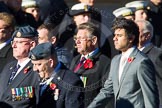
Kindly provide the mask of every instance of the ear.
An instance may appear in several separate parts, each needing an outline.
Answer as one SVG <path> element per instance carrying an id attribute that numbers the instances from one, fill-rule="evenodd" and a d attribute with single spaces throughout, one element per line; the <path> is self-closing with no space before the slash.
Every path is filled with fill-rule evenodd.
<path id="1" fill-rule="evenodd" d="M 31 41 L 30 44 L 31 48 L 30 46 L 30 50 L 34 48 L 37 44 L 35 41 Z"/>
<path id="2" fill-rule="evenodd" d="M 134 35 L 130 37 L 129 38 L 129 42 L 131 43 L 135 40 L 135 36 Z"/>
<path id="3" fill-rule="evenodd" d="M 97 41 L 97 36 L 93 36 L 92 39 L 92 44 L 95 45 L 96 45 Z"/>
<path id="4" fill-rule="evenodd" d="M 51 43 L 54 44 L 55 44 L 57 40 L 55 36 L 52 36 L 51 39 Z"/>
<path id="5" fill-rule="evenodd" d="M 54 63 L 54 60 L 50 58 L 48 61 L 49 62 L 49 66 L 52 67 L 53 67 Z"/>
<path id="6" fill-rule="evenodd" d="M 147 31 L 145 38 L 147 40 L 149 40 L 151 38 L 151 34 L 148 32 Z"/>

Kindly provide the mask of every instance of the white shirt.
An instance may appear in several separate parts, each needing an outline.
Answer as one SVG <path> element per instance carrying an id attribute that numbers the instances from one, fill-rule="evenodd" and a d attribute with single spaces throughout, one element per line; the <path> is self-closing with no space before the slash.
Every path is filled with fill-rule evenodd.
<path id="1" fill-rule="evenodd" d="M 0 44 L 0 50 L 6 46 L 6 45 L 10 44 L 10 43 L 12 39 L 10 39 L 5 42 Z"/>
<path id="2" fill-rule="evenodd" d="M 30 59 L 28 57 L 26 60 L 21 63 L 18 62 L 17 66 L 19 63 L 20 67 L 16 73 L 16 74 L 13 79 L 19 74 L 21 70 L 25 67 L 28 62 L 30 62 Z"/>
<path id="3" fill-rule="evenodd" d="M 133 48 L 128 49 L 126 52 L 122 53 L 119 66 L 119 84 L 121 79 L 121 78 L 123 71 L 123 70 L 128 59 L 130 55 L 133 51 L 135 48 L 136 47 L 131 47 Z"/>
<path id="4" fill-rule="evenodd" d="M 148 43 L 146 44 L 141 48 L 139 50 L 141 51 L 145 50 L 143 49 L 152 43 Z"/>

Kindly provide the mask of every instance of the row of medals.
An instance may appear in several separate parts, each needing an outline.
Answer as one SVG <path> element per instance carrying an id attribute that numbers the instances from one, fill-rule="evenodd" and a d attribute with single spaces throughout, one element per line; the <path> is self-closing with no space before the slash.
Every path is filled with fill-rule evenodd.
<path id="1" fill-rule="evenodd" d="M 33 98 L 34 92 L 33 94 L 34 91 L 32 86 L 27 86 L 29 87 L 14 88 L 11 89 L 12 95 L 12 101 L 18 101 L 26 99 Z"/>

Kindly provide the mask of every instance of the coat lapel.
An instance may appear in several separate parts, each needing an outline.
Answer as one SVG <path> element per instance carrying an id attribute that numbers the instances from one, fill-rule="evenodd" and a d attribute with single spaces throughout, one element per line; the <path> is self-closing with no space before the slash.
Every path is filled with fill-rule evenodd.
<path id="1" fill-rule="evenodd" d="M 129 68 L 131 68 L 131 65 L 133 61 L 132 61 L 130 64 L 127 60 L 124 68 L 123 71 L 123 72 L 121 76 L 121 78 L 118 91 L 117 94 L 118 95 L 121 87 L 123 83 L 125 77 L 127 73 Z M 140 51 L 138 49 L 134 49 L 132 53 L 131 53 L 129 57 L 134 57 L 134 60 L 136 56 L 138 51 Z M 119 72 L 119 71 L 118 70 L 118 72 Z M 119 80 L 118 79 L 118 81 L 119 81 Z"/>
<path id="2" fill-rule="evenodd" d="M 84 66 L 84 62 L 78 71 L 75 73 L 79 74 L 83 74 L 86 75 L 86 73 L 90 74 L 90 71 L 92 73 L 97 71 L 97 70 L 99 66 L 97 60 L 98 62 L 99 56 L 102 54 L 99 52 L 97 53 L 91 57 L 90 57 L 92 60 L 94 64 L 94 66 L 90 69 L 85 69 Z M 78 60 L 78 62 L 79 62 L 79 61 Z M 85 71 L 86 71 L 86 72 L 85 73 Z"/>
<path id="3" fill-rule="evenodd" d="M 152 43 L 150 44 L 143 49 L 142 52 L 144 52 L 146 55 L 154 46 Z"/>
<path id="4" fill-rule="evenodd" d="M 16 77 L 16 78 L 11 82 L 12 83 L 8 85 L 8 82 L 9 81 L 6 81 L 8 86 L 6 88 L 6 92 L 10 92 L 11 88 L 15 88 L 18 87 L 22 82 L 23 84 L 23 80 L 31 73 L 32 68 L 32 64 L 30 61 L 20 72 Z M 29 68 L 30 66 L 29 71 L 30 72 L 24 73 L 24 69 L 28 67 L 29 66 Z M 11 75 L 11 71 L 12 71 L 11 69 L 10 73 Z M 10 76 L 9 74 L 9 76 L 8 79 Z M 6 94 L 5 96 L 7 96 Z M 15 65 L 16 65 L 16 64 L 15 63 Z"/>
<path id="5" fill-rule="evenodd" d="M 120 54 L 115 61 L 115 64 L 112 64 L 118 67 L 114 68 L 115 69 L 114 72 L 116 73 L 114 79 L 115 77 L 115 83 L 117 84 L 115 84 L 118 90 L 119 88 L 119 66 L 120 62 L 121 54 Z M 117 78 L 116 76 L 117 74 Z"/>
<path id="6" fill-rule="evenodd" d="M 10 69 L 6 71 L 7 73 L 6 72 L 4 78 L 7 80 L 3 80 L 2 85 L 3 83 L 2 87 L 4 87 L 4 91 L 5 93 L 8 88 L 8 83 L 11 73 L 14 69 L 15 65 L 16 67 L 17 62 L 13 62 L 13 64 L 10 64 L 12 65 L 8 68 Z"/>
<path id="7" fill-rule="evenodd" d="M 11 83 L 11 86 L 14 87 L 18 86 L 19 84 L 23 82 L 23 81 L 30 73 L 32 69 L 32 67 L 31 60 L 20 72 L 16 77 Z M 29 72 L 25 73 L 24 72 L 27 67 L 30 67 L 29 70 L 30 68 Z"/>
<path id="8" fill-rule="evenodd" d="M 65 73 L 65 69 L 66 67 L 62 64 L 61 63 L 61 68 L 54 76 L 54 77 L 51 82 L 55 84 L 56 84 L 56 89 L 61 89 L 58 87 L 62 85 L 58 84 L 60 83 L 60 80 L 61 82 L 63 78 Z M 44 101 L 44 99 L 48 99 L 46 98 L 50 96 L 51 97 L 52 96 L 54 96 L 54 92 L 54 90 L 51 90 L 49 86 L 49 84 L 47 87 L 40 98 L 40 103 Z M 54 97 L 53 97 L 53 101 L 54 99 Z"/>
<path id="9" fill-rule="evenodd" d="M 7 45 L 3 48 L 0 50 L 0 57 L 6 57 L 6 56 L 8 52 L 11 47 L 11 45 L 9 44 Z"/>

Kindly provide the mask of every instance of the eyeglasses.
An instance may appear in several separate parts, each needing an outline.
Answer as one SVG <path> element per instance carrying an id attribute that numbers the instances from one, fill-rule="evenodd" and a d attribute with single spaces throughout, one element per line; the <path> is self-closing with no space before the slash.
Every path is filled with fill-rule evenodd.
<path id="1" fill-rule="evenodd" d="M 25 43 L 30 43 L 30 41 L 11 41 L 11 45 L 16 44 L 21 44 L 27 42 Z"/>
<path id="2" fill-rule="evenodd" d="M 88 37 L 76 37 L 75 35 L 74 40 L 74 41 L 78 41 L 76 40 L 83 41 L 87 41 L 92 39 Z"/>

